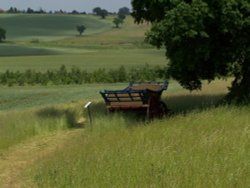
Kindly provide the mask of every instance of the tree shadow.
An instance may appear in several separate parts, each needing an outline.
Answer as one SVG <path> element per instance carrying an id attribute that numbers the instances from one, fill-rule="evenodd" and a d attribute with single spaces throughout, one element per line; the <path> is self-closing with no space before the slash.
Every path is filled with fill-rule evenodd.
<path id="1" fill-rule="evenodd" d="M 191 95 L 184 94 L 186 95 L 182 95 L 166 96 L 162 98 L 162 99 L 170 110 L 172 115 L 176 115 L 183 114 L 185 115 L 192 112 L 193 111 L 201 111 L 209 109 L 214 108 L 222 104 L 223 103 L 221 103 L 226 94 L 218 94 L 208 95 L 210 94 L 195 95 L 189 94 Z"/>
<path id="2" fill-rule="evenodd" d="M 79 125 L 77 123 L 76 116 L 76 112 L 75 112 L 71 109 L 61 109 L 53 107 L 47 107 L 49 108 L 44 108 L 38 111 L 37 114 L 39 116 L 43 118 L 64 118 L 65 116 L 67 127 L 68 128 L 79 128 Z"/>
<path id="3" fill-rule="evenodd" d="M 101 102 L 96 102 L 92 104 L 90 108 L 91 114 L 91 115 L 93 118 L 93 119 L 95 123 L 95 119 L 100 119 L 111 118 L 118 115 L 119 116 L 123 118 L 126 122 L 127 126 L 130 126 L 134 124 L 134 125 L 142 122 L 145 122 L 146 116 L 145 117 L 146 112 L 137 110 L 118 110 L 113 112 L 109 112 L 106 108 L 105 102 L 103 101 L 99 101 Z M 84 113 L 86 117 L 88 116 L 86 108 L 84 111 L 85 111 Z"/>

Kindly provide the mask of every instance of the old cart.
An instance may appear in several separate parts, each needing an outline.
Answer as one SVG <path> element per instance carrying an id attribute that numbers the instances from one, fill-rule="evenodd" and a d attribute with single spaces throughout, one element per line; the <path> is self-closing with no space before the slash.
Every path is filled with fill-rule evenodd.
<path id="1" fill-rule="evenodd" d="M 167 81 L 163 82 L 131 82 L 127 88 L 120 90 L 105 90 L 99 91 L 105 101 L 107 110 L 111 112 L 118 110 L 132 110 L 145 113 L 147 120 L 156 117 L 161 117 L 169 111 L 165 103 L 161 99 L 161 95 L 163 91 L 167 89 L 168 85 Z"/>

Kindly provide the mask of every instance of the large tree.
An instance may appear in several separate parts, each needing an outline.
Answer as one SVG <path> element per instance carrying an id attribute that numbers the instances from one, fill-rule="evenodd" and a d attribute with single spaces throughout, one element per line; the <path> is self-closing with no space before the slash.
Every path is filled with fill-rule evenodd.
<path id="1" fill-rule="evenodd" d="M 201 88 L 202 84 L 201 80 L 205 79 L 211 81 L 218 77 L 233 75 L 234 79 L 228 97 L 230 100 L 234 100 L 238 102 L 250 101 L 250 0 L 132 0 L 133 11 L 133 15 L 137 23 L 145 21 L 152 22 L 152 28 L 146 35 L 146 39 L 152 44 L 159 48 L 163 46 L 166 50 L 166 56 L 170 59 L 168 73 L 184 87 L 191 90 Z"/>

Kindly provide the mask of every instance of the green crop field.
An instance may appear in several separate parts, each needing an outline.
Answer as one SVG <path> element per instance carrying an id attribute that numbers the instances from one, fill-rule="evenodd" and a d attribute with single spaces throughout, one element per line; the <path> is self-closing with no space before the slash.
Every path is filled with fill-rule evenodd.
<path id="1" fill-rule="evenodd" d="M 228 91 L 228 87 L 232 79 L 227 80 L 216 80 L 210 83 L 204 82 L 204 86 L 201 91 L 190 92 L 182 88 L 177 82 L 170 80 L 168 90 L 162 94 L 162 99 L 172 111 L 172 116 L 145 122 L 143 116 L 139 117 L 132 113 L 121 113 L 107 114 L 104 103 L 99 91 L 103 89 L 122 89 L 129 83 L 66 85 L 0 86 L 0 187 L 174 187 L 226 187 L 249 187 L 250 183 L 250 107 L 246 106 L 223 105 L 222 100 Z M 131 17 L 127 17 L 121 28 L 115 29 L 112 24 L 113 16 L 103 20 L 97 17 L 88 15 L 54 15 L 0 14 L 0 26 L 7 29 L 7 40 L 0 44 L 0 74 L 8 70 L 21 72 L 30 69 L 42 72 L 57 69 L 63 65 L 69 68 L 74 66 L 87 71 L 93 71 L 100 68 L 113 69 L 123 66 L 128 69 L 133 68 L 139 68 L 145 65 L 166 67 L 168 61 L 165 57 L 164 50 L 154 49 L 144 42 L 144 33 L 150 28 L 149 24 L 135 25 Z M 80 24 L 87 25 L 87 29 L 81 38 L 78 34 L 75 27 Z M 92 126 L 88 119 L 88 114 L 84 106 L 89 101 L 93 102 L 90 108 L 93 122 Z"/>
<path id="2" fill-rule="evenodd" d="M 76 26 L 78 25 L 85 24 L 88 29 L 86 30 L 86 34 L 90 34 L 102 32 L 110 29 L 111 24 L 107 22 L 101 20 L 97 18 L 88 16 L 64 15 L 45 14 L 41 15 L 40 14 L 31 16 L 23 14 L 21 15 L 0 15 L 0 20 L 1 26 L 5 28 L 8 32 L 7 35 L 10 41 L 21 40 L 32 40 L 36 39 L 49 40 L 54 40 L 59 38 L 63 38 L 77 35 Z"/>
<path id="3" fill-rule="evenodd" d="M 5 72 L 6 70 L 17 71 L 23 71 L 31 69 L 43 72 L 53 69 L 58 69 L 63 65 L 70 68 L 74 66 L 88 71 L 92 71 L 101 68 L 117 68 L 124 64 L 126 68 L 140 67 L 146 64 L 152 66 L 156 65 L 165 66 L 167 61 L 164 55 L 164 51 L 151 48 L 143 42 L 144 32 L 148 29 L 148 25 L 137 26 L 133 22 L 132 18 L 128 17 L 122 29 L 112 29 L 112 17 L 105 21 L 92 16 L 80 16 L 40 15 L 28 18 L 33 20 L 30 23 L 35 30 L 41 30 L 43 37 L 33 37 L 31 32 L 24 29 L 30 29 L 31 25 L 23 26 L 23 22 L 26 23 L 28 15 L 14 16 L 6 16 L 0 15 L 0 19 L 8 32 L 7 35 L 7 43 L 0 45 L 0 72 Z M 75 28 L 78 22 L 86 24 L 87 29 L 83 37 L 78 36 Z M 51 30 L 50 23 L 59 21 L 59 25 L 55 24 L 58 28 Z M 39 24 L 39 21 L 46 23 L 42 31 Z M 61 40 L 58 40 L 56 31 L 63 31 L 60 35 Z M 64 33 L 66 25 L 71 34 Z M 12 31 L 22 30 L 18 34 Z"/>

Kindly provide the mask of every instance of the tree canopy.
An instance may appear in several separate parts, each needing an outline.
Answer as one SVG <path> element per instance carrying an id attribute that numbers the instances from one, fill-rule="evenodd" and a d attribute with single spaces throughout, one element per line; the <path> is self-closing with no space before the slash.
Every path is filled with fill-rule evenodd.
<path id="1" fill-rule="evenodd" d="M 76 28 L 80 35 L 82 35 L 82 34 L 86 29 L 87 28 L 83 25 L 77 25 Z"/>
<path id="2" fill-rule="evenodd" d="M 115 17 L 113 21 L 113 23 L 114 23 L 116 28 L 119 28 L 119 25 L 123 23 L 123 19 L 119 18 L 120 17 Z"/>
<path id="3" fill-rule="evenodd" d="M 0 27 L 0 42 L 2 42 L 2 40 L 6 39 L 6 30 Z"/>
<path id="4" fill-rule="evenodd" d="M 101 7 L 97 7 L 93 9 L 93 13 L 94 13 L 98 16 L 99 16 L 103 19 L 107 18 L 105 17 L 108 16 L 108 11 L 104 9 L 99 8 Z"/>
<path id="5" fill-rule="evenodd" d="M 153 45 L 159 48 L 163 46 L 166 50 L 166 56 L 170 59 L 168 71 L 169 75 L 178 81 L 183 87 L 191 90 L 196 89 L 200 89 L 202 85 L 202 80 L 206 80 L 213 81 L 216 77 L 233 76 L 235 78 L 230 89 L 228 97 L 231 100 L 236 100 L 237 102 L 250 101 L 250 8 L 250 0 L 155 0 L 132 0 L 133 12 L 132 14 L 138 24 L 144 21 L 152 22 L 152 28 L 146 35 L 146 39 Z"/>
<path id="6" fill-rule="evenodd" d="M 130 9 L 127 7 L 123 7 L 118 10 L 118 14 L 129 15 L 130 15 Z"/>

